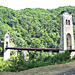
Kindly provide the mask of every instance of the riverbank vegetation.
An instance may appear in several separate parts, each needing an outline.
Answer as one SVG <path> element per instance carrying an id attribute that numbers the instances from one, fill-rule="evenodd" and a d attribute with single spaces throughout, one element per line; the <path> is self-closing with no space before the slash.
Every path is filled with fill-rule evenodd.
<path id="1" fill-rule="evenodd" d="M 54 56 L 50 55 L 47 56 L 47 54 L 42 53 L 42 55 L 39 55 L 39 54 L 35 57 L 31 58 L 27 61 L 25 61 L 23 56 L 20 52 L 21 55 L 19 55 L 16 57 L 14 57 L 14 56 L 9 59 L 10 60 L 0 62 L 0 72 L 18 72 L 29 69 L 39 67 L 51 65 L 60 64 L 66 63 L 72 60 L 70 58 L 70 53 L 71 52 L 67 51 L 64 53 L 59 53 L 52 55 Z M 38 53 L 33 54 L 35 55 Z"/>

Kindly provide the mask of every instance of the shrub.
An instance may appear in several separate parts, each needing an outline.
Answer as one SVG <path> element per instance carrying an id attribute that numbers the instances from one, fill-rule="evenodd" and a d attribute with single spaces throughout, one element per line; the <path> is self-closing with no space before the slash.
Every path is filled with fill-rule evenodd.
<path id="1" fill-rule="evenodd" d="M 60 53 L 56 54 L 53 56 L 48 56 L 44 57 L 42 56 L 36 59 L 29 59 L 29 61 L 25 61 L 23 55 L 21 53 L 16 57 L 12 57 L 8 60 L 4 62 L 3 62 L 2 66 L 0 66 L 0 68 L 3 68 L 1 69 L 0 70 L 1 71 L 8 71 L 6 72 L 10 71 L 13 72 L 17 72 L 25 70 L 36 67 L 46 66 L 49 65 L 58 64 L 65 63 L 70 61 L 70 53 L 71 52 L 67 51 L 64 53 Z"/>

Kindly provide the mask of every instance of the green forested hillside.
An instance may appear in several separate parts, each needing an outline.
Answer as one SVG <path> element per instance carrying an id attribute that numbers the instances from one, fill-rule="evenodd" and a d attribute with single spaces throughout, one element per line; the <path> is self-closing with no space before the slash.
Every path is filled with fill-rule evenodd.
<path id="1" fill-rule="evenodd" d="M 60 34 L 61 18 L 61 11 L 64 11 L 71 12 L 73 16 L 73 20 L 74 30 L 75 32 L 75 7 L 69 6 L 64 7 L 60 7 L 56 9 L 43 9 L 39 8 L 33 9 L 28 8 L 20 10 L 14 10 L 6 7 L 0 6 L 0 37 L 1 41 L 4 40 L 4 35 L 8 30 L 10 33 L 10 37 L 11 41 L 13 41 L 16 47 L 26 47 L 31 48 L 29 47 L 44 48 L 59 48 L 60 40 Z M 0 51 L 2 51 L 2 48 L 0 47 L 1 50 Z"/>

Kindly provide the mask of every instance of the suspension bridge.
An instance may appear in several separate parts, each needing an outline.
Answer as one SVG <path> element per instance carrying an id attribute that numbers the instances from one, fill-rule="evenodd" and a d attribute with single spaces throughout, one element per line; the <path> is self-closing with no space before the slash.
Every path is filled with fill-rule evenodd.
<path id="1" fill-rule="evenodd" d="M 72 17 L 71 13 L 68 13 L 63 11 L 62 13 L 61 11 L 61 30 L 60 43 L 60 48 L 29 48 L 15 47 L 10 47 L 9 33 L 6 33 L 4 39 L 4 59 L 6 60 L 10 58 L 10 50 L 13 50 L 11 49 L 16 50 L 20 50 L 33 51 L 39 51 L 50 52 L 48 51 L 57 52 L 65 52 L 65 50 L 69 50 L 71 53 L 73 57 L 75 54 L 74 43 L 74 39 L 73 28 Z M 69 48 L 70 49 L 67 48 L 68 46 Z"/>

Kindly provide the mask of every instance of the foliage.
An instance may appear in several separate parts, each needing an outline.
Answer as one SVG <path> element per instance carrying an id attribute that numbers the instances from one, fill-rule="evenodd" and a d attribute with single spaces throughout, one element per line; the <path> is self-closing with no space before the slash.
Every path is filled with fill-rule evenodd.
<path id="1" fill-rule="evenodd" d="M 30 59 L 29 61 L 25 61 L 21 52 L 17 57 L 12 57 L 8 60 L 4 62 L 2 62 L 2 64 L 0 66 L 0 70 L 1 72 L 5 71 L 9 72 L 9 71 L 13 72 L 17 72 L 25 70 L 32 68 L 44 66 L 51 65 L 64 63 L 68 62 L 68 59 L 70 62 L 70 54 L 68 50 L 67 52 L 60 54 L 62 53 L 58 53 L 52 56 L 51 55 L 47 56 L 40 55 L 39 57 L 35 56 L 37 57 L 36 60 L 34 56 L 34 59 Z M 44 53 L 44 55 L 45 55 L 45 54 Z M 63 56 L 64 56 L 64 57 L 63 58 Z"/>
<path id="2" fill-rule="evenodd" d="M 0 52 L 4 51 L 3 50 L 1 46 L 0 48 Z"/>
<path id="3" fill-rule="evenodd" d="M 3 43 L 0 43 L 0 56 L 3 56 Z"/>

